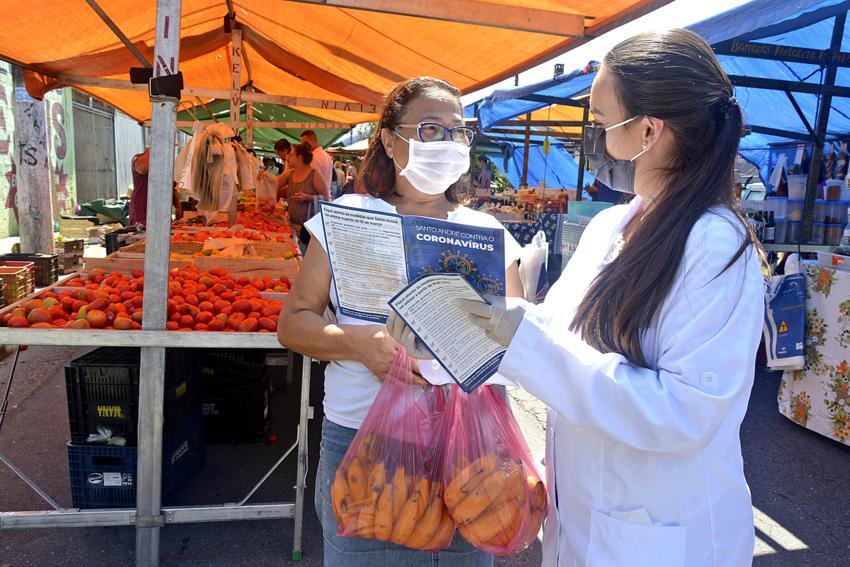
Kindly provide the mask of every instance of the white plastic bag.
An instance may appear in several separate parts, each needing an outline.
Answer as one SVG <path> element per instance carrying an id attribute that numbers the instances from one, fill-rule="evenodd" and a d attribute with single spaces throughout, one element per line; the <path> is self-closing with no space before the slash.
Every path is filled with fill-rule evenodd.
<path id="1" fill-rule="evenodd" d="M 524 293 L 525 300 L 534 303 L 538 303 L 541 293 L 545 291 L 547 280 L 546 274 L 548 249 L 545 232 L 539 230 L 530 243 L 522 248 L 519 271 Z"/>
<path id="2" fill-rule="evenodd" d="M 261 211 L 272 212 L 275 208 L 277 197 L 277 187 L 276 178 L 272 175 L 262 171 L 257 177 L 255 181 L 256 189 L 256 210 Z"/>

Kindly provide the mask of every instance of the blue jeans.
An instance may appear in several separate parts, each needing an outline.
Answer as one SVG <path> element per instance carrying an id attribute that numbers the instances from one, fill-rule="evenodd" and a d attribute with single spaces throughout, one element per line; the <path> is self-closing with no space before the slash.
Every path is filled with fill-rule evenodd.
<path id="1" fill-rule="evenodd" d="M 353 537 L 341 537 L 337 535 L 338 525 L 332 509 L 331 486 L 336 471 L 355 435 L 357 430 L 344 427 L 324 419 L 315 494 L 315 507 L 323 529 L 324 547 L 324 566 L 332 567 L 493 567 L 493 557 L 485 552 L 476 549 L 456 532 L 450 547 L 435 553 L 414 550 L 389 542 Z"/>

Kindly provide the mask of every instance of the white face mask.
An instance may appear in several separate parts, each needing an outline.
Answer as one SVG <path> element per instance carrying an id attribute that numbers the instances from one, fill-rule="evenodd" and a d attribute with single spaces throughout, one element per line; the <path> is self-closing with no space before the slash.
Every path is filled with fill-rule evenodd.
<path id="1" fill-rule="evenodd" d="M 400 175 L 406 178 L 416 190 L 429 195 L 437 195 L 443 193 L 469 169 L 469 147 L 450 141 L 423 142 L 410 138 L 407 142 L 409 147 L 408 154 L 408 162 L 405 168 L 400 168 L 393 158 L 394 163 L 401 169 Z M 394 132 L 399 138 L 404 139 L 399 135 Z"/>

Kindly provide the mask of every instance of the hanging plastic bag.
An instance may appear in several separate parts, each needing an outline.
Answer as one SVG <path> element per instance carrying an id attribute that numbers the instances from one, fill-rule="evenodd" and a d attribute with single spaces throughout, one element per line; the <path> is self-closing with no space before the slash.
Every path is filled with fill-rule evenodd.
<path id="1" fill-rule="evenodd" d="M 266 172 L 260 172 L 257 176 L 255 183 L 256 187 L 256 210 L 270 213 L 274 211 L 277 200 L 277 187 L 276 178 L 272 175 Z"/>
<path id="2" fill-rule="evenodd" d="M 431 551 L 443 549 L 450 543 L 456 530 L 443 501 L 441 474 L 444 468 L 445 441 L 448 425 L 446 389 L 442 387 L 428 386 L 424 388 L 411 383 L 411 361 L 402 347 L 371 408 L 336 472 L 332 487 L 332 504 L 339 526 L 338 535 L 390 541 L 410 548 Z"/>
<path id="3" fill-rule="evenodd" d="M 802 369 L 805 365 L 804 349 L 806 312 L 806 282 L 804 274 L 798 274 L 772 276 L 766 279 L 764 335 L 768 367 L 775 370 L 785 370 Z"/>
<path id="4" fill-rule="evenodd" d="M 445 502 L 451 516 L 464 538 L 478 549 L 500 556 L 516 553 L 523 550 L 536 538 L 547 510 L 547 495 L 528 448 L 504 396 L 491 386 L 483 386 L 467 394 L 452 384 L 449 410 L 451 423 L 448 438 L 445 475 Z"/>
<path id="5" fill-rule="evenodd" d="M 537 304 L 545 295 L 547 280 L 547 270 L 548 245 L 545 232 L 540 230 L 535 235 L 530 243 L 522 248 L 519 271 L 526 301 Z"/>

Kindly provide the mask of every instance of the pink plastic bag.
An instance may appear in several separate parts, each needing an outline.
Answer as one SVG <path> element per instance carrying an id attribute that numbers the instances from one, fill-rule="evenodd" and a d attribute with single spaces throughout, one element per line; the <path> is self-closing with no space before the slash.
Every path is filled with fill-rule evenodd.
<path id="1" fill-rule="evenodd" d="M 527 446 L 505 398 L 491 386 L 483 386 L 467 394 L 453 384 L 449 403 L 451 423 L 446 450 L 445 489 L 444 498 L 451 517 L 466 540 L 479 549 L 499 556 L 512 554 L 523 550 L 534 540 L 540 529 L 547 510 L 547 494 Z"/>
<path id="2" fill-rule="evenodd" d="M 333 509 L 339 525 L 338 535 L 368 538 L 392 542 L 416 549 L 436 551 L 447 547 L 453 538 L 455 527 L 444 504 L 442 479 L 448 423 L 446 388 L 432 386 L 422 387 L 411 384 L 411 361 L 402 347 L 371 408 L 336 472 L 332 488 Z"/>

